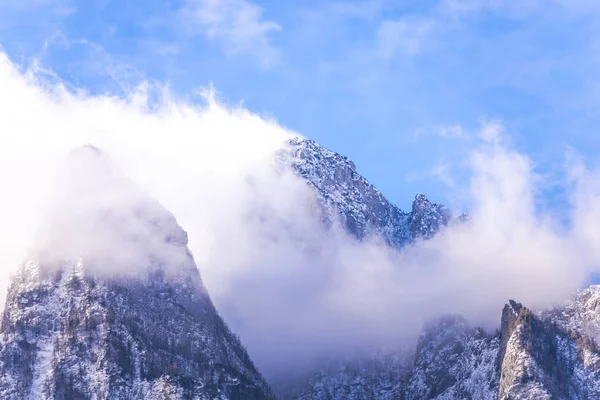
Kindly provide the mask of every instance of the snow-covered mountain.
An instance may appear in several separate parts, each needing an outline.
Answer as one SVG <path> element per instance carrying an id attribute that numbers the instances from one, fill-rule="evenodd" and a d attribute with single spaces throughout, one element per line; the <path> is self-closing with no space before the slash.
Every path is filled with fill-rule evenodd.
<path id="1" fill-rule="evenodd" d="M 74 152 L 67 161 L 62 182 L 39 234 L 32 255 L 19 269 L 10 286 L 0 329 L 0 399 L 272 399 L 268 386 L 253 364 L 240 341 L 228 328 L 215 309 L 204 286 L 187 245 L 187 235 L 171 214 L 112 167 L 104 154 L 89 145 Z"/>
<path id="2" fill-rule="evenodd" d="M 522 305 L 511 300 L 505 306 L 501 315 L 501 330 L 493 334 L 487 334 L 483 329 L 470 327 L 460 316 L 446 316 L 430 323 L 423 329 L 414 352 L 403 359 L 391 359 L 384 363 L 377 361 L 387 359 L 380 354 L 326 373 L 317 371 L 297 399 L 394 399 L 411 400 L 424 399 L 447 400 L 456 399 L 485 400 L 578 399 L 584 400 L 600 399 L 600 350 L 594 338 L 600 314 L 600 286 L 593 286 L 578 294 L 573 300 L 562 306 L 536 314 Z"/>
<path id="3" fill-rule="evenodd" d="M 74 152 L 69 158 L 29 259 L 21 265 L 11 284 L 0 328 L 0 399 L 270 399 L 275 397 L 236 335 L 230 331 L 213 306 L 187 245 L 187 235 L 168 211 L 114 168 L 102 152 L 88 145 Z M 282 389 L 283 398 L 340 400 L 385 399 L 416 400 L 485 399 L 600 399 L 600 286 L 591 286 L 565 305 L 536 313 L 517 302 L 509 301 L 499 315 L 500 331 L 490 333 L 470 325 L 459 315 L 443 316 L 425 325 L 414 348 L 401 347 L 371 353 L 337 358 L 318 366 L 301 385 Z M 293 139 L 283 161 L 313 189 L 325 225 L 339 223 L 348 234 L 361 241 L 375 234 L 397 249 L 422 239 L 429 239 L 455 219 L 446 207 L 430 202 L 424 195 L 417 195 L 409 213 L 393 205 L 357 171 L 351 161 L 306 139 Z"/>
<path id="4" fill-rule="evenodd" d="M 377 351 L 371 356 L 334 361 L 319 367 L 303 387 L 290 397 L 304 400 L 313 399 L 438 399 L 600 399 L 600 355 L 596 344 L 600 337 L 600 286 L 594 286 L 578 294 L 574 300 L 563 306 L 537 314 L 511 300 L 502 311 L 500 332 L 488 334 L 483 329 L 469 326 L 462 317 L 455 315 L 446 316 L 425 325 L 414 350 Z M 322 208 L 323 220 L 328 224 L 337 219 L 348 234 L 360 240 L 377 234 L 393 247 L 401 248 L 419 239 L 429 239 L 451 222 L 469 220 L 465 214 L 454 219 L 446 207 L 432 203 L 422 194 L 416 196 L 410 212 L 406 212 L 389 202 L 379 191 L 357 172 L 354 163 L 347 158 L 324 148 L 311 140 L 297 138 L 290 141 L 293 169 L 313 188 Z"/>
<path id="5" fill-rule="evenodd" d="M 400 248 L 418 239 L 430 238 L 453 219 L 450 210 L 444 206 L 430 202 L 425 195 L 417 194 L 415 198 L 410 212 L 405 212 L 387 200 L 380 191 L 357 172 L 354 163 L 346 157 L 329 150 L 311 140 L 300 138 L 295 138 L 289 141 L 291 148 L 291 164 L 294 169 L 314 190 L 322 208 L 323 220 L 328 224 L 337 219 L 345 230 L 354 237 L 361 240 L 373 234 L 378 234 L 390 245 Z"/>

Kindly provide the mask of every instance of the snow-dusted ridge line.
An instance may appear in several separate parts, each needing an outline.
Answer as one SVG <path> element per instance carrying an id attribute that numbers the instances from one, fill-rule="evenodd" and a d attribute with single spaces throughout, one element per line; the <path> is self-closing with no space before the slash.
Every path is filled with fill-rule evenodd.
<path id="1" fill-rule="evenodd" d="M 314 190 L 322 208 L 323 220 L 328 224 L 338 219 L 346 232 L 357 239 L 362 240 L 374 234 L 381 236 L 387 243 L 396 248 L 400 248 L 418 239 L 429 239 L 454 219 L 449 209 L 442 205 L 433 203 L 423 194 L 416 195 L 410 212 L 406 212 L 387 200 L 381 192 L 356 171 L 354 163 L 348 158 L 323 147 L 314 141 L 302 138 L 294 138 L 289 140 L 290 150 L 290 158 L 286 161 L 290 163 L 297 174 L 304 179 Z"/>
<path id="2" fill-rule="evenodd" d="M 427 324 L 420 336 L 415 353 L 403 353 L 405 369 L 398 371 L 398 362 L 375 366 L 373 359 L 354 361 L 354 367 L 342 366 L 328 374 L 316 373 L 298 399 L 325 398 L 335 400 L 350 399 L 354 400 L 383 398 L 409 400 L 426 399 L 445 400 L 458 399 L 483 400 L 600 399 L 600 351 L 596 341 L 588 333 L 587 327 L 600 319 L 600 286 L 592 286 L 578 293 L 568 304 L 536 314 L 526 307 L 514 301 L 509 301 L 502 312 L 501 331 L 491 335 L 478 328 L 472 328 L 460 316 L 446 316 Z M 395 388 L 393 395 L 380 396 L 380 389 L 391 386 Z M 355 382 L 369 382 L 370 388 L 357 390 Z"/>

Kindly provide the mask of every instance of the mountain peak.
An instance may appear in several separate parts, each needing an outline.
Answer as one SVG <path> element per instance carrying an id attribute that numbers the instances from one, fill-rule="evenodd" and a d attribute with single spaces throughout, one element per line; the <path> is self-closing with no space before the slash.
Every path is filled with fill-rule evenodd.
<path id="1" fill-rule="evenodd" d="M 419 203 L 431 203 L 427 196 L 423 194 L 419 193 L 418 192 L 415 196 L 414 202 Z"/>
<path id="2" fill-rule="evenodd" d="M 72 150 L 67 156 L 64 161 L 64 165 L 66 168 L 81 167 L 85 167 L 89 169 L 93 167 L 97 168 L 101 168 L 105 171 L 113 170 L 112 162 L 108 154 L 101 149 L 91 144 L 87 144 Z"/>
<path id="3" fill-rule="evenodd" d="M 432 237 L 444 227 L 448 225 L 452 219 L 452 215 L 449 209 L 444 206 L 432 202 L 423 194 L 417 194 L 413 202 L 409 220 L 410 226 L 410 231 L 413 238 L 418 239 L 428 239 Z"/>
<path id="4" fill-rule="evenodd" d="M 289 140 L 290 153 L 282 159 L 287 160 L 298 176 L 305 180 L 313 188 L 322 208 L 323 220 L 327 224 L 338 222 L 345 231 L 358 240 L 362 240 L 373 234 L 380 235 L 389 244 L 396 248 L 400 248 L 417 239 L 429 239 L 452 220 L 451 212 L 444 206 L 433 203 L 423 194 L 417 194 L 413 203 L 411 212 L 407 213 L 392 203 L 373 185 L 356 171 L 356 167 L 352 161 L 346 157 L 325 148 L 312 140 L 297 137 Z"/>
<path id="5" fill-rule="evenodd" d="M 522 304 L 515 301 L 511 299 L 508 303 L 507 306 L 509 310 L 513 312 L 513 314 L 518 315 L 523 307 Z"/>
<path id="6" fill-rule="evenodd" d="M 150 260 L 166 260 L 176 257 L 184 264 L 189 264 L 189 254 L 185 247 L 187 243 L 187 234 L 177 223 L 173 215 L 114 166 L 109 156 L 94 146 L 86 145 L 71 152 L 60 169 L 52 199 L 37 234 L 34 248 L 36 257 L 50 265 L 57 265 L 82 258 L 88 261 L 87 266 L 95 265 L 98 272 L 122 272 L 127 271 L 140 272 L 139 267 L 151 265 Z"/>
<path id="7" fill-rule="evenodd" d="M 59 184 L 61 189 L 40 230 L 35 254 L 19 269 L 10 286 L 0 329 L 0 399 L 49 399 L 218 398 L 260 400 L 272 398 L 269 388 L 238 339 L 219 316 L 203 284 L 187 243 L 187 236 L 171 213 L 112 166 L 107 156 L 94 146 L 85 146 L 72 152 L 66 161 Z"/>

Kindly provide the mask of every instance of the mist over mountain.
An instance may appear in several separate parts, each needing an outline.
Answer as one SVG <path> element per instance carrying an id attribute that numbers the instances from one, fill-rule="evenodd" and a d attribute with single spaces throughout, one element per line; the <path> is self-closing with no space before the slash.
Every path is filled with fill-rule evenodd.
<path id="1" fill-rule="evenodd" d="M 44 237 L 37 242 L 30 258 L 21 265 L 12 280 L 0 328 L 0 397 L 7 399 L 133 399 L 196 398 L 269 399 L 271 395 L 266 383 L 248 356 L 244 347 L 219 316 L 200 278 L 199 272 L 187 247 L 187 235 L 171 214 L 112 167 L 104 154 L 91 145 L 75 150 L 68 158 L 61 175 L 55 200 L 39 233 Z"/>
<path id="2" fill-rule="evenodd" d="M 151 104 L 142 86 L 125 98 L 88 94 L 45 79 L 36 70 L 22 71 L 4 56 L 0 57 L 0 187 L 10 195 L 0 196 L 2 284 L 8 289 L 0 352 L 5 379 L 0 384 L 7 396 L 31 393 L 60 396 L 136 396 L 166 393 L 173 398 L 221 395 L 225 398 L 267 398 L 271 395 L 263 374 L 276 393 L 303 398 L 494 398 L 595 397 L 597 338 L 587 330 L 597 325 L 594 289 L 571 305 L 560 305 L 588 284 L 590 275 L 598 272 L 600 174 L 573 157 L 567 165 L 573 195 L 560 220 L 538 208 L 536 195 L 540 179 L 530 158 L 509 143 L 510 133 L 497 123 L 484 124 L 473 136 L 472 150 L 465 161 L 471 170 L 470 186 L 459 189 L 467 207 L 454 213 L 423 195 L 405 194 L 414 201 L 410 210 L 401 210 L 365 179 L 351 160 L 247 110 L 220 103 L 209 92 L 200 105 L 183 102 L 165 93 Z M 500 311 L 510 298 L 524 306 L 509 305 L 501 318 Z M 97 145 L 70 154 L 85 142 Z"/>
<path id="3" fill-rule="evenodd" d="M 448 315 L 432 321 L 423 328 L 415 350 L 377 352 L 368 357 L 335 363 L 316 372 L 298 394 L 294 393 L 288 398 L 311 399 L 542 399 L 592 399 L 600 396 L 600 353 L 597 343 L 597 330 L 582 328 L 577 315 L 586 314 L 586 323 L 596 327 L 600 311 L 600 286 L 593 286 L 576 295 L 564 305 L 538 314 L 511 299 L 502 309 L 500 330 L 490 333 L 470 325 L 459 315 Z"/>

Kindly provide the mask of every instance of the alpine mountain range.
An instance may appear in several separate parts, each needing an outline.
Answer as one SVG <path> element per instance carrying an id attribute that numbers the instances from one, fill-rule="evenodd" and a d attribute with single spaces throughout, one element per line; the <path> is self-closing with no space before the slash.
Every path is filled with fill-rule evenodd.
<path id="1" fill-rule="evenodd" d="M 562 306 L 536 313 L 511 298 L 498 313 L 499 330 L 491 333 L 468 324 L 460 315 L 447 315 L 425 324 L 414 349 L 379 350 L 366 357 L 338 359 L 316 367 L 302 383 L 272 390 L 251 359 L 240 338 L 229 329 L 210 299 L 187 243 L 187 235 L 171 213 L 112 166 L 103 151 L 88 145 L 74 151 L 66 162 L 56 197 L 50 200 L 49 214 L 42 222 L 31 253 L 12 278 L 0 327 L 0 398 L 5 399 L 329 399 L 438 399 L 600 399 L 600 286 L 592 286 L 580 292 Z M 418 194 L 409 213 L 389 202 L 382 193 L 357 172 L 354 162 L 306 138 L 291 138 L 277 161 L 295 172 L 313 190 L 324 225 L 338 224 L 357 241 L 377 235 L 396 250 L 432 237 L 451 223 L 469 223 L 467 214 L 454 217 L 449 209 Z"/>

